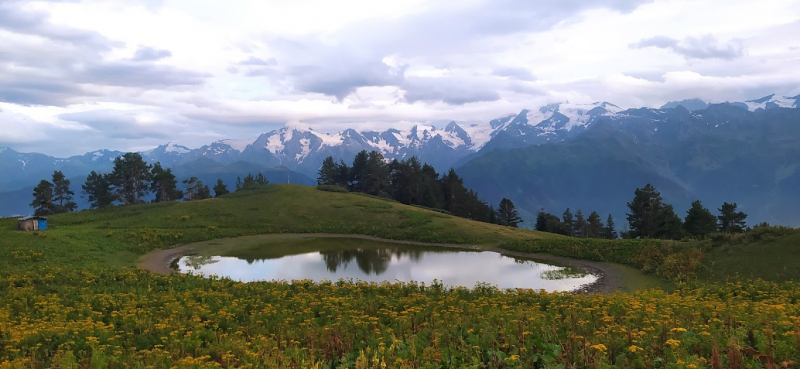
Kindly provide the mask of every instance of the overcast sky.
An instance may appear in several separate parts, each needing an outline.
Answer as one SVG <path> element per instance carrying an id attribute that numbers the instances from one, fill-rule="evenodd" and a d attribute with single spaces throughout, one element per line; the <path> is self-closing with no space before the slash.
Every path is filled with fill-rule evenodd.
<path id="1" fill-rule="evenodd" d="M 457 1 L 385 0 L 304 0 L 282 1 L 246 0 L 107 0 L 46 1 L 0 0 L 0 146 L 61 156 L 79 154 L 96 149 L 145 150 L 170 141 L 194 148 L 219 139 L 253 137 L 288 124 L 306 124 L 318 131 L 331 132 L 347 127 L 366 128 L 408 127 L 416 122 L 439 124 L 452 120 L 473 123 L 482 122 L 545 103 L 609 101 L 623 107 L 657 107 L 668 101 L 696 97 L 713 102 L 749 100 L 772 93 L 800 95 L 800 0 L 696 0 L 674 1 L 618 0 L 465 0 Z"/>

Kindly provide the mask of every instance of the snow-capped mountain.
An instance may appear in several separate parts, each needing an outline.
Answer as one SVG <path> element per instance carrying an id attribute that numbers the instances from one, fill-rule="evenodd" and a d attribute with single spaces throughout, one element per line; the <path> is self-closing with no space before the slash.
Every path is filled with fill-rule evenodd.
<path id="1" fill-rule="evenodd" d="M 741 102 L 725 102 L 749 111 L 754 112 L 760 109 L 766 110 L 776 108 L 796 108 L 800 107 L 800 95 L 792 97 L 786 96 L 778 96 L 775 94 L 771 94 L 758 99 L 748 100 Z M 678 106 L 682 106 L 688 110 L 692 111 L 703 110 L 709 107 L 711 104 L 700 99 L 694 98 L 680 101 L 671 101 L 663 105 L 660 109 L 665 109 L 674 108 Z"/>
<path id="2" fill-rule="evenodd" d="M 710 104 L 698 99 L 667 103 L 659 109 L 644 108 L 623 110 L 616 105 L 606 102 L 583 104 L 565 102 L 528 109 L 480 124 L 448 123 L 444 128 L 420 124 L 407 129 L 391 128 L 379 131 L 359 131 L 351 129 L 333 133 L 319 132 L 300 124 L 291 124 L 250 139 L 223 139 L 193 150 L 171 142 L 141 153 L 148 162 L 159 162 L 168 168 L 195 162 L 200 159 L 209 159 L 226 166 L 239 161 L 254 164 L 267 168 L 282 166 L 314 178 L 323 159 L 328 156 L 348 162 L 361 150 L 378 150 L 389 160 L 400 160 L 415 156 L 432 165 L 441 172 L 494 150 L 523 147 L 567 140 L 588 130 L 601 120 L 636 120 L 649 115 L 655 120 L 669 109 L 683 107 L 695 114 L 713 114 Z M 0 148 L 0 191 L 30 186 L 52 174 L 52 170 L 63 170 L 67 176 L 84 176 L 92 170 L 104 172 L 111 169 L 114 158 L 122 152 L 103 150 L 63 159 L 59 159 L 36 153 L 24 154 L 5 148 Z M 797 108 L 800 104 L 800 96 L 788 97 L 773 94 L 763 98 L 727 104 L 740 108 L 743 114 L 779 108 Z M 729 124 L 726 119 L 714 125 Z"/>

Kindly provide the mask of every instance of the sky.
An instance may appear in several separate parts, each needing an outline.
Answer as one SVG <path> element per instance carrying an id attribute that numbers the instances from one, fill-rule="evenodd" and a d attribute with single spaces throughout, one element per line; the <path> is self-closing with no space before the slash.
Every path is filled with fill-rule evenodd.
<path id="1" fill-rule="evenodd" d="M 62 157 L 105 148 L 123 151 L 146 150 L 171 141 L 193 148 L 221 139 L 254 137 L 286 125 L 304 125 L 321 132 L 334 132 L 347 128 L 366 129 L 407 128 L 416 123 L 442 125 L 450 121 L 480 123 L 549 103 L 609 101 L 621 107 L 659 107 L 667 101 L 698 97 L 710 102 L 741 101 L 771 94 L 794 96 L 800 93 L 800 0 L 681 0 L 671 1 L 629 0 L 433 0 L 305 0 L 283 1 L 245 0 L 52 0 L 48 1 L 0 0 L 0 144 L 21 152 L 38 152 Z"/>

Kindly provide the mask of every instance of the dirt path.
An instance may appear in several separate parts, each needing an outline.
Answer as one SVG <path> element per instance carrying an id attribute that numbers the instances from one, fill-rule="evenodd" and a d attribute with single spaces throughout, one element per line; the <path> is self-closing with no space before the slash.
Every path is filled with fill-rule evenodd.
<path id="1" fill-rule="evenodd" d="M 488 251 L 496 252 L 504 255 L 537 259 L 543 261 L 549 261 L 564 264 L 583 269 L 599 277 L 595 283 L 586 286 L 575 292 L 608 294 L 618 291 L 622 291 L 625 285 L 623 277 L 619 271 L 601 263 L 543 254 L 525 253 L 509 251 L 494 247 L 486 247 L 471 245 L 429 243 L 413 241 L 395 240 L 363 235 L 351 234 L 329 234 L 316 233 L 312 234 L 274 234 L 251 236 L 244 236 L 268 240 L 277 238 L 286 239 L 321 238 L 340 238 L 359 239 L 390 243 L 424 246 L 431 246 Z M 196 252 L 192 244 L 188 244 L 169 249 L 155 251 L 142 256 L 137 264 L 139 268 L 155 273 L 167 275 L 175 271 L 169 267 L 176 258 Z"/>

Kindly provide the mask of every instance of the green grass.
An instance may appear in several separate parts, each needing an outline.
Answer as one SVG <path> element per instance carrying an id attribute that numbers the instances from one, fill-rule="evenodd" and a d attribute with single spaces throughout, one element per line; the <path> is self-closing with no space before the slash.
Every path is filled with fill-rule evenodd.
<path id="1" fill-rule="evenodd" d="M 564 238 L 558 235 L 481 223 L 433 211 L 405 205 L 387 199 L 353 194 L 320 191 L 308 186 L 280 184 L 252 191 L 243 191 L 212 199 L 180 203 L 175 202 L 137 205 L 54 215 L 49 218 L 49 230 L 41 232 L 20 232 L 15 230 L 17 221 L 9 218 L 0 220 L 0 235 L 4 248 L 16 250 L 45 249 L 59 262 L 76 265 L 89 264 L 109 264 L 121 266 L 133 266 L 140 255 L 152 250 L 183 244 L 217 239 L 261 234 L 300 233 L 361 234 L 389 239 L 452 244 L 468 244 L 492 246 L 521 239 Z"/>
<path id="2" fill-rule="evenodd" d="M 800 231 L 792 234 L 776 237 L 771 237 L 751 242 L 741 242 L 712 246 L 707 254 L 707 260 L 705 267 L 700 276 L 701 280 L 713 282 L 725 282 L 731 280 L 742 280 L 760 278 L 765 280 L 774 281 L 800 280 Z"/>
<path id="3" fill-rule="evenodd" d="M 52 367 L 70 368 L 341 367 L 617 367 L 650 368 L 760 367 L 800 358 L 800 287 L 796 283 L 744 282 L 726 285 L 706 283 L 685 284 L 667 292 L 655 289 L 626 294 L 576 295 L 519 290 L 506 292 L 487 287 L 448 289 L 440 285 L 295 282 L 291 284 L 263 282 L 245 283 L 186 275 L 156 275 L 133 267 L 140 255 L 152 250 L 201 241 L 210 249 L 229 241 L 232 252 L 242 255 L 262 246 L 259 237 L 233 238 L 263 234 L 302 233 L 360 234 L 398 240 L 474 245 L 629 264 L 657 274 L 673 275 L 691 262 L 701 262 L 692 252 L 708 250 L 705 280 L 758 277 L 773 280 L 798 279 L 798 234 L 756 233 L 691 244 L 638 241 L 582 240 L 476 222 L 375 197 L 323 191 L 301 186 L 275 185 L 213 199 L 183 203 L 149 204 L 51 216 L 47 232 L 16 232 L 16 219 L 0 219 L 0 369 Z M 608 263 L 622 273 L 627 291 L 664 286 L 658 279 L 640 278 L 637 269 Z M 301 243 L 287 242 L 283 248 L 302 247 Z"/>

